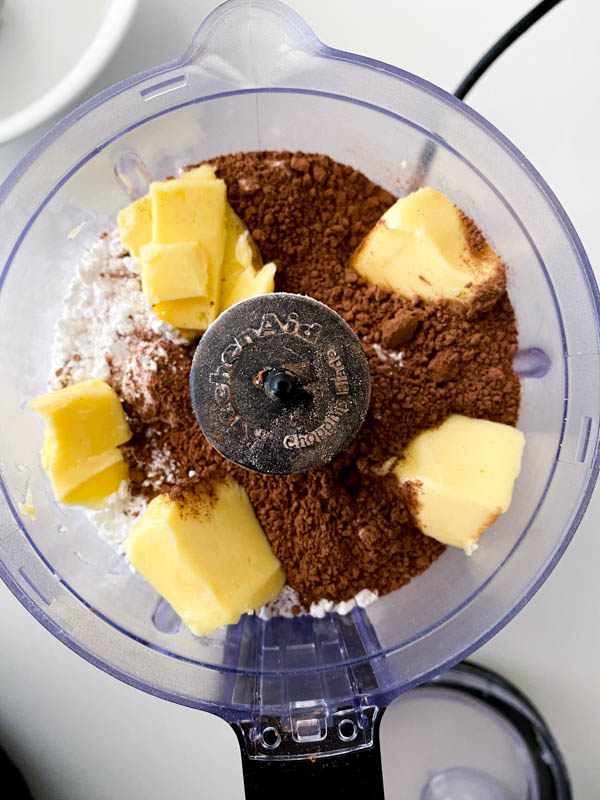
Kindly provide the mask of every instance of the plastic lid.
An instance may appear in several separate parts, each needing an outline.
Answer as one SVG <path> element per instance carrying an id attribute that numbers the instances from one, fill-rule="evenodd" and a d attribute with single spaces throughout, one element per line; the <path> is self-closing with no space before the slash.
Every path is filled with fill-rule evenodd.
<path id="1" fill-rule="evenodd" d="M 465 662 L 427 685 L 403 695 L 387 712 L 382 726 L 381 737 L 386 786 L 402 786 L 402 796 L 430 800 L 549 800 L 570 797 L 569 781 L 561 755 L 544 721 L 525 696 L 495 673 Z"/>

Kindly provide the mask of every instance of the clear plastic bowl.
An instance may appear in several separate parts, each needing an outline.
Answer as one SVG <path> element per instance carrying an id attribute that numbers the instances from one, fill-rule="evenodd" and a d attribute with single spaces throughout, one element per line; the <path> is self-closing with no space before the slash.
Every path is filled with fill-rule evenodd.
<path id="1" fill-rule="evenodd" d="M 54 635 L 94 664 L 125 681 L 161 697 L 215 712 L 233 721 L 259 714 L 325 719 L 332 709 L 378 706 L 460 660 L 490 637 L 524 605 L 552 570 L 579 523 L 597 476 L 600 367 L 598 340 L 598 290 L 580 241 L 555 196 L 522 154 L 483 118 L 445 92 L 397 68 L 325 47 L 295 13 L 280 3 L 231 1 L 209 15 L 182 58 L 122 82 L 98 95 L 64 119 L 26 156 L 0 189 L 0 354 L 2 439 L 1 443 L 0 574 L 17 597 Z M 114 222 L 116 213 L 142 184 L 141 161 L 154 178 L 172 174 L 179 166 L 235 150 L 280 149 L 321 152 L 361 170 L 397 195 L 408 191 L 425 145 L 436 148 L 426 179 L 474 217 L 509 266 L 509 291 L 519 322 L 520 350 L 516 365 L 523 376 L 520 426 L 528 439 L 511 509 L 497 521 L 471 559 L 452 548 L 408 586 L 344 617 L 261 620 L 251 616 L 207 638 L 197 638 L 179 624 L 154 591 L 99 539 L 81 511 L 58 506 L 39 464 L 42 424 L 24 405 L 46 389 L 53 326 L 81 252 Z M 17 509 L 30 487 L 39 516 L 34 522 Z M 75 239 L 66 235 L 84 222 Z"/>

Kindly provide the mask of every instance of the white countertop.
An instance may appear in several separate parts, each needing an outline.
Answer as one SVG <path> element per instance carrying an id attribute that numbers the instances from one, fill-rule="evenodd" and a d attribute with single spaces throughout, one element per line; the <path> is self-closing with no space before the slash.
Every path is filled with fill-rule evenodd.
<path id="1" fill-rule="evenodd" d="M 241 767 L 234 734 L 220 719 L 145 695 L 94 668 L 58 642 L 0 584 L 0 738 L 24 772 L 36 800 L 88 800 L 188 798 L 235 800 L 243 797 Z M 600 5 L 582 0 L 562 3 L 503 56 L 472 91 L 468 102 L 502 130 L 533 162 L 562 201 L 582 239 L 592 263 L 600 263 L 599 203 L 600 159 L 596 151 L 600 117 L 600 50 L 597 45 Z M 597 751 L 600 738 L 600 624 L 598 581 L 600 565 L 600 495 L 597 491 L 577 534 L 552 576 L 523 611 L 472 659 L 497 670 L 527 692 L 547 720 L 565 755 L 577 800 L 599 797 Z M 420 0 L 416 4 L 407 0 L 287 0 L 328 44 L 396 64 L 451 91 L 485 48 L 531 6 L 534 0 L 505 0 L 501 3 L 483 3 L 476 0 Z M 87 97 L 129 74 L 176 56 L 185 49 L 195 29 L 214 5 L 210 0 L 142 0 L 131 30 L 112 61 L 89 90 Z M 387 798 L 403 798 L 401 782 L 392 779 L 394 706 L 383 720 Z M 48 126 L 0 147 L 0 181 Z"/>

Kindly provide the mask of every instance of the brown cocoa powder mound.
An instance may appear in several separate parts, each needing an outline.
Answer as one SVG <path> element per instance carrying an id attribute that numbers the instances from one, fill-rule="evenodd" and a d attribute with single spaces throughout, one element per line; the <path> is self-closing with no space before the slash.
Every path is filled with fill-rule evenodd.
<path id="1" fill-rule="evenodd" d="M 249 227 L 260 246 L 264 259 L 277 262 L 276 289 L 309 294 L 338 311 L 360 336 L 369 359 L 373 396 L 367 418 L 356 440 L 333 463 L 301 475 L 271 476 L 249 472 L 226 461 L 206 442 L 193 417 L 187 384 L 193 348 L 178 348 L 170 360 L 175 370 L 160 365 L 145 387 L 156 400 L 156 418 L 134 429 L 139 431 L 125 451 L 131 465 L 132 491 L 154 494 L 163 489 L 178 497 L 199 482 L 208 485 L 230 473 L 246 488 L 258 518 L 286 572 L 287 579 L 305 604 L 327 597 L 335 601 L 347 600 L 364 587 L 384 594 L 403 585 L 427 568 L 445 549 L 441 544 L 421 534 L 410 520 L 407 504 L 394 477 L 377 473 L 389 456 L 401 456 L 407 443 L 419 431 L 439 424 L 452 412 L 515 425 L 519 406 L 519 382 L 511 367 L 517 340 L 514 313 L 502 286 L 480 306 L 466 307 L 446 302 L 424 306 L 417 298 L 407 300 L 363 283 L 347 265 L 352 252 L 395 198 L 369 181 L 365 176 L 322 155 L 263 152 L 221 156 L 212 162 L 227 183 L 229 202 Z M 180 471 L 175 484 L 143 486 L 145 469 L 157 451 L 170 452 Z M 384 344 L 393 319 L 408 331 L 401 365 L 372 346 Z M 135 419 L 135 404 L 127 406 L 128 415 Z"/>
<path id="2" fill-rule="evenodd" d="M 389 350 L 394 350 L 406 344 L 410 341 L 417 329 L 419 322 L 418 318 L 408 310 L 402 310 L 396 314 L 393 318 L 384 322 L 381 327 L 381 344 Z"/>

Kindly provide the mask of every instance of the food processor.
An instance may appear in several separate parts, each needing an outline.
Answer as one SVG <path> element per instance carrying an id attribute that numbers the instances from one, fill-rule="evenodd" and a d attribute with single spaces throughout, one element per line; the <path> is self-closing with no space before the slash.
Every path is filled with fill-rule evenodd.
<path id="1" fill-rule="evenodd" d="M 600 407 L 599 296 L 590 265 L 575 231 L 553 193 L 524 156 L 486 120 L 444 91 L 398 68 L 324 46 L 296 13 L 275 0 L 229 0 L 207 17 L 183 57 L 122 81 L 83 104 L 52 129 L 17 166 L 0 189 L 0 314 L 3 434 L 1 444 L 0 575 L 22 604 L 58 639 L 107 673 L 156 696 L 216 714 L 234 725 L 243 753 L 248 798 L 292 776 L 297 790 L 321 771 L 332 773 L 336 788 L 381 795 L 377 732 L 383 709 L 403 692 L 431 682 L 402 698 L 408 720 L 443 719 L 442 706 L 458 694 L 469 709 L 484 701 L 498 714 L 508 706 L 520 712 L 505 724 L 518 762 L 529 739 L 540 745 L 540 762 L 560 774 L 560 757 L 532 708 L 508 686 L 468 665 L 447 671 L 479 647 L 516 614 L 546 579 L 572 537 L 588 503 L 598 472 L 598 412 Z M 324 153 L 359 170 L 398 196 L 423 182 L 440 190 L 476 221 L 507 265 L 508 291 L 518 319 L 519 346 L 514 365 L 523 382 L 519 427 L 527 435 L 523 463 L 510 509 L 492 526 L 471 558 L 451 548 L 407 586 L 347 615 L 263 619 L 253 614 L 207 637 L 194 637 L 157 593 L 98 537 L 82 510 L 58 505 L 38 460 L 43 431 L 25 403 L 46 390 L 53 328 L 81 253 L 113 225 L 118 210 L 146 191 L 149 180 L 174 174 L 180 167 L 228 152 L 270 149 Z M 524 767 L 524 789 L 502 787 L 489 765 L 468 765 L 465 756 L 422 778 L 422 798 L 569 797 L 559 777 L 545 794 L 537 770 Z M 19 505 L 30 490 L 38 518 L 26 517 Z M 426 703 L 435 695 L 441 705 L 432 718 Z"/>

